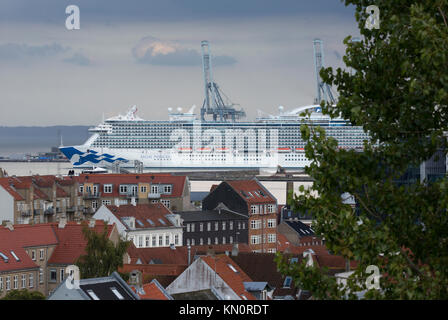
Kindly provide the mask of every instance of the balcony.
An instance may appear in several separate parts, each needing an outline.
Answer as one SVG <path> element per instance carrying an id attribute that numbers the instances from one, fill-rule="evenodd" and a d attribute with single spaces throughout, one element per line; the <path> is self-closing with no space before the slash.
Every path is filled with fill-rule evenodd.
<path id="1" fill-rule="evenodd" d="M 23 210 L 25 211 L 21 211 L 20 213 L 22 217 L 30 217 L 32 215 L 31 210 Z"/>
<path id="2" fill-rule="evenodd" d="M 133 192 L 126 194 L 126 196 L 128 199 L 131 198 L 138 198 L 138 193 L 136 192 Z"/>
<path id="3" fill-rule="evenodd" d="M 160 199 L 161 196 L 160 193 L 148 193 L 148 199 Z"/>
<path id="4" fill-rule="evenodd" d="M 76 210 L 76 206 L 70 206 L 72 207 L 67 207 L 66 210 L 66 212 L 75 212 Z"/>
<path id="5" fill-rule="evenodd" d="M 99 192 L 94 193 L 92 192 L 87 192 L 83 194 L 83 198 L 87 200 L 90 199 L 98 199 L 101 195 L 101 193 Z"/>

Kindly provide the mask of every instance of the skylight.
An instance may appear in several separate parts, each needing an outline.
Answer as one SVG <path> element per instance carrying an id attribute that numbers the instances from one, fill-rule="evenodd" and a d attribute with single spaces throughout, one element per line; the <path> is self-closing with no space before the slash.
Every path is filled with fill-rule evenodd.
<path id="1" fill-rule="evenodd" d="M 228 264 L 228 266 L 233 272 L 237 273 L 238 271 L 234 268 L 235 267 L 230 264 Z"/>
<path id="2" fill-rule="evenodd" d="M 87 292 L 93 300 L 100 300 L 98 296 L 92 291 L 94 290 L 87 290 Z"/>
<path id="3" fill-rule="evenodd" d="M 3 258 L 3 259 L 6 264 L 9 260 L 9 259 L 6 255 L 1 252 L 0 253 L 0 257 Z"/>
<path id="4" fill-rule="evenodd" d="M 119 300 L 124 300 L 124 298 L 115 287 L 112 287 L 110 288 L 111 290 Z"/>
<path id="5" fill-rule="evenodd" d="M 136 221 L 142 228 L 144 225 L 140 220 L 136 219 Z"/>
<path id="6" fill-rule="evenodd" d="M 156 224 L 150 219 L 146 219 L 149 224 L 153 226 Z"/>
<path id="7" fill-rule="evenodd" d="M 14 257 L 16 261 L 20 261 L 20 260 L 17 255 L 16 255 L 14 251 L 11 250 L 10 252 L 13 257 Z"/>
<path id="8" fill-rule="evenodd" d="M 166 222 L 160 218 L 158 219 L 161 224 L 166 225 Z"/>

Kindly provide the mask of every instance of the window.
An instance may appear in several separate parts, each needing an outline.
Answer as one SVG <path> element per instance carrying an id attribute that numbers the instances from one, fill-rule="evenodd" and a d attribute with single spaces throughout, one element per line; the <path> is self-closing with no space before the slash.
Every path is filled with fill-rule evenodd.
<path id="1" fill-rule="evenodd" d="M 207 244 L 210 245 L 211 243 L 211 238 L 207 238 Z"/>
<path id="2" fill-rule="evenodd" d="M 6 279 L 6 290 L 9 291 L 11 289 L 10 284 L 10 276 L 7 276 Z"/>
<path id="3" fill-rule="evenodd" d="M 3 290 L 3 277 L 0 277 L 0 294 Z"/>
<path id="4" fill-rule="evenodd" d="M 187 224 L 186 227 L 186 232 L 190 232 L 190 224 Z"/>
<path id="5" fill-rule="evenodd" d="M 15 275 L 13 278 L 13 289 L 18 289 L 18 275 Z"/>
<path id="6" fill-rule="evenodd" d="M 102 205 L 111 205 L 111 200 L 102 200 Z"/>
<path id="7" fill-rule="evenodd" d="M 137 245 L 139 248 L 143 247 L 143 236 L 138 236 L 137 239 Z"/>
<path id="8" fill-rule="evenodd" d="M 257 206 L 255 205 L 251 205 L 251 213 L 254 214 L 258 213 L 257 210 Z"/>
<path id="9" fill-rule="evenodd" d="M 172 186 L 171 185 L 168 185 L 164 186 L 164 193 L 169 194 L 171 194 L 172 190 Z"/>
<path id="10" fill-rule="evenodd" d="M 274 228 L 276 225 L 276 220 L 274 219 L 268 219 L 268 228 Z"/>
<path id="11" fill-rule="evenodd" d="M 269 250 L 268 248 L 268 253 L 276 253 L 276 249 L 274 248 L 270 248 Z"/>
<path id="12" fill-rule="evenodd" d="M 200 245 L 203 245 L 203 238 L 200 238 Z"/>
<path id="13" fill-rule="evenodd" d="M 83 194 L 84 192 L 84 187 L 85 186 L 81 185 L 79 187 L 79 193 Z"/>
<path id="14" fill-rule="evenodd" d="M 252 236 L 251 237 L 251 244 L 260 244 L 261 242 L 261 236 L 259 235 L 254 235 Z"/>
<path id="15" fill-rule="evenodd" d="M 226 229 L 226 222 L 222 222 L 222 230 L 225 231 Z"/>
<path id="16" fill-rule="evenodd" d="M 45 253 L 44 249 L 40 249 L 39 252 L 39 258 L 40 260 L 44 260 L 45 258 Z"/>
<path id="17" fill-rule="evenodd" d="M 163 237 L 161 234 L 159 237 L 159 246 L 163 246 Z"/>
<path id="18" fill-rule="evenodd" d="M 293 277 L 287 276 L 284 281 L 283 288 L 291 288 L 292 278 Z"/>
<path id="19" fill-rule="evenodd" d="M 44 277 L 43 270 L 44 269 L 40 268 L 39 273 L 39 282 L 41 285 L 44 281 Z"/>
<path id="20" fill-rule="evenodd" d="M 203 223 L 200 223 L 199 226 L 200 232 L 204 231 L 203 230 Z"/>
<path id="21" fill-rule="evenodd" d="M 30 273 L 29 276 L 29 288 L 33 288 L 34 286 L 34 277 L 33 273 Z"/>
<path id="22" fill-rule="evenodd" d="M 211 231 L 211 222 L 208 222 L 207 225 L 207 231 Z"/>
<path id="23" fill-rule="evenodd" d="M 146 193 L 147 191 L 147 186 L 141 186 L 140 189 L 141 194 L 142 193 Z"/>
<path id="24" fill-rule="evenodd" d="M 120 193 L 122 194 L 126 194 L 128 191 L 128 186 L 126 185 L 120 185 Z"/>
<path id="25" fill-rule="evenodd" d="M 112 184 L 105 184 L 104 187 L 104 193 L 112 193 Z"/>
<path id="26" fill-rule="evenodd" d="M 251 229 L 260 229 L 261 227 L 261 220 L 251 220 Z"/>
<path id="27" fill-rule="evenodd" d="M 233 221 L 230 221 L 229 224 L 229 230 L 233 230 Z"/>
<path id="28" fill-rule="evenodd" d="M 218 244 L 219 242 L 218 237 L 215 237 L 215 244 Z"/>
<path id="29" fill-rule="evenodd" d="M 268 243 L 275 243 L 276 241 L 276 234 L 268 234 Z"/>
<path id="30" fill-rule="evenodd" d="M 215 222 L 215 231 L 218 231 L 219 229 L 219 223 L 217 222 Z"/>
<path id="31" fill-rule="evenodd" d="M 149 247 L 150 245 L 150 238 L 151 237 L 147 236 L 145 238 L 145 247 Z"/>
<path id="32" fill-rule="evenodd" d="M 195 230 L 195 226 L 194 222 L 191 226 L 191 232 L 194 232 Z"/>
<path id="33" fill-rule="evenodd" d="M 50 269 L 50 282 L 56 282 L 57 280 L 57 273 L 56 269 Z"/>
<path id="34" fill-rule="evenodd" d="M 152 185 L 151 188 L 151 193 L 155 194 L 159 193 L 159 189 L 157 185 Z"/>
<path id="35" fill-rule="evenodd" d="M 152 238 L 152 246 L 155 247 L 156 245 L 156 236 L 153 235 Z"/>
<path id="36" fill-rule="evenodd" d="M 95 200 L 93 201 L 92 202 L 92 208 L 96 210 L 98 207 L 98 202 L 99 201 Z"/>
<path id="37" fill-rule="evenodd" d="M 195 239 L 192 239 L 191 241 L 191 245 L 194 246 L 195 244 Z"/>
<path id="38" fill-rule="evenodd" d="M 87 290 L 87 292 L 92 299 L 95 300 L 100 300 L 96 294 L 91 290 Z"/>
<path id="39" fill-rule="evenodd" d="M 232 244 L 233 242 L 233 236 L 230 236 L 229 239 L 229 243 Z"/>
<path id="40" fill-rule="evenodd" d="M 21 286 L 22 290 L 24 288 L 26 288 L 26 274 L 22 274 L 21 281 Z"/>
<path id="41" fill-rule="evenodd" d="M 268 212 L 270 213 L 274 213 L 275 211 L 275 205 L 273 204 L 269 204 L 268 207 Z"/>
<path id="42" fill-rule="evenodd" d="M 162 199 L 159 201 L 168 208 L 170 208 L 170 200 Z"/>
<path id="43" fill-rule="evenodd" d="M 124 298 L 115 287 L 111 287 L 110 289 L 119 300 L 124 300 Z"/>
<path id="44" fill-rule="evenodd" d="M 224 235 L 222 242 L 222 244 L 226 244 L 226 238 Z"/>
<path id="45" fill-rule="evenodd" d="M 65 271 L 64 269 L 60 269 L 60 282 L 63 282 L 64 281 Z"/>
<path id="46" fill-rule="evenodd" d="M 169 246 L 170 242 L 170 237 L 171 236 L 167 235 L 165 237 L 165 245 Z"/>
<path id="47" fill-rule="evenodd" d="M 36 254 L 35 250 L 31 250 L 31 258 L 34 262 L 36 259 Z"/>
<path id="48" fill-rule="evenodd" d="M 179 236 L 177 233 L 175 236 L 175 245 L 178 245 L 179 243 Z"/>

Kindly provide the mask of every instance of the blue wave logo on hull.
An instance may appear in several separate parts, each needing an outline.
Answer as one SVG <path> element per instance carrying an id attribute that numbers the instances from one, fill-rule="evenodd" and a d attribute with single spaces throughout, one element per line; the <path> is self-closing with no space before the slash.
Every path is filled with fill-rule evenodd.
<path id="1" fill-rule="evenodd" d="M 98 154 L 98 152 L 88 149 L 85 153 L 73 147 L 65 147 L 59 149 L 73 164 L 73 165 L 78 166 L 89 162 L 93 164 L 98 164 L 103 161 L 111 164 L 117 161 L 126 163 L 129 161 L 121 157 L 113 159 L 115 156 L 106 153 L 104 154 Z"/>

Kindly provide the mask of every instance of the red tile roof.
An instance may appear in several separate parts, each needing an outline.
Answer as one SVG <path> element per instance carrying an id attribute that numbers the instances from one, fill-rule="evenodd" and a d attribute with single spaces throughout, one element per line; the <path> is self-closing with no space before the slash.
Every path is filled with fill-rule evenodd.
<path id="1" fill-rule="evenodd" d="M 0 254 L 0 272 L 5 271 L 11 271 L 25 269 L 36 269 L 40 267 L 34 262 L 32 260 L 23 247 L 18 243 L 17 238 L 14 234 L 14 232 L 4 227 L 0 227 L 0 253 L 6 256 L 9 262 L 5 262 L 4 258 Z M 18 257 L 19 261 L 13 256 L 12 251 Z"/>
<path id="2" fill-rule="evenodd" d="M 119 270 L 120 272 L 125 273 L 130 272 L 134 270 L 138 270 L 142 272 L 143 277 L 151 275 L 152 276 L 177 276 L 181 274 L 187 267 L 187 265 L 173 264 L 124 264 Z"/>
<path id="3" fill-rule="evenodd" d="M 52 227 L 58 239 L 58 244 L 55 249 L 48 262 L 50 264 L 74 264 L 79 257 L 85 253 L 85 249 L 87 242 L 84 237 L 83 230 L 85 223 L 79 224 L 75 222 L 68 222 L 64 228 L 59 228 L 57 224 L 52 224 Z M 99 233 L 103 232 L 105 224 L 107 227 L 107 234 L 110 235 L 115 225 L 108 225 L 103 222 L 97 220 L 95 223 L 94 230 Z"/>
<path id="4" fill-rule="evenodd" d="M 119 219 L 126 217 L 135 217 L 136 221 L 135 226 L 137 229 L 144 228 L 171 227 L 175 226 L 166 218 L 166 214 L 172 214 L 172 212 L 161 203 L 148 203 L 150 204 L 126 205 L 115 206 L 113 205 L 107 205 L 106 207 Z M 148 219 L 154 223 L 152 225 L 147 219 Z"/>
<path id="5" fill-rule="evenodd" d="M 141 299 L 158 300 L 169 300 L 168 296 L 165 293 L 155 282 L 154 279 L 151 283 L 145 284 L 143 286 L 144 294 L 139 294 L 139 295 Z"/>
<path id="6" fill-rule="evenodd" d="M 276 200 L 261 183 L 254 179 L 250 180 L 242 180 L 224 181 L 228 184 L 248 203 L 276 203 Z"/>
<path id="7" fill-rule="evenodd" d="M 162 194 L 162 198 L 169 197 L 182 197 L 183 192 L 186 181 L 186 176 L 176 176 L 171 174 L 151 173 L 144 173 L 140 174 L 82 174 L 73 178 L 77 180 L 80 184 L 87 183 L 91 183 L 103 185 L 106 184 L 113 184 L 114 186 L 111 193 L 105 195 L 112 197 L 116 197 L 120 196 L 119 191 L 119 184 L 126 184 L 150 183 L 155 184 L 170 184 L 173 186 L 171 194 Z M 102 190 L 101 186 L 99 190 Z"/>
<path id="8" fill-rule="evenodd" d="M 225 283 L 243 300 L 243 295 L 249 300 L 257 300 L 252 294 L 245 290 L 243 282 L 252 282 L 252 280 L 231 258 L 226 255 L 217 255 L 215 256 L 204 256 L 200 258 L 213 270 L 216 270 L 218 276 L 222 278 Z M 228 265 L 231 265 L 236 271 L 232 270 L 232 268 Z"/>
<path id="9" fill-rule="evenodd" d="M 187 247 L 183 246 L 172 249 L 170 247 L 150 248 L 137 248 L 132 244 L 128 249 L 128 253 L 131 259 L 131 263 L 136 263 L 139 258 L 142 264 L 149 264 L 153 260 L 157 260 L 164 264 L 188 265 L 188 256 Z M 193 254 L 190 258 L 193 259 Z"/>
<path id="10" fill-rule="evenodd" d="M 32 247 L 54 245 L 58 244 L 58 240 L 54 231 L 51 223 L 45 224 L 34 224 L 36 225 L 18 224 L 14 225 L 14 230 L 10 233 L 14 236 L 16 243 L 22 247 Z"/>
<path id="11" fill-rule="evenodd" d="M 0 186 L 4 188 L 16 201 L 23 201 L 24 199 L 16 190 L 14 187 L 15 186 L 11 186 L 8 180 L 8 178 L 0 178 Z"/>

